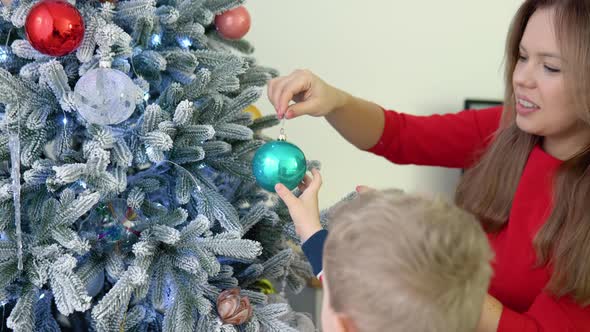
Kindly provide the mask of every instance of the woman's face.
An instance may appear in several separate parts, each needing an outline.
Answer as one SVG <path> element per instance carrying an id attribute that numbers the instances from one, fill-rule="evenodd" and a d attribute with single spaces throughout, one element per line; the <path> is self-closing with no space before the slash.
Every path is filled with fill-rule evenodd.
<path id="1" fill-rule="evenodd" d="M 537 10 L 529 20 L 521 40 L 519 58 L 513 73 L 513 87 L 516 100 L 516 122 L 519 128 L 528 133 L 544 137 L 550 143 L 559 143 L 559 145 L 578 144 L 581 135 L 586 139 L 590 139 L 590 132 L 587 126 L 582 125 L 581 121 L 566 90 L 564 75 L 562 71 L 565 60 L 562 56 L 555 31 L 554 18 L 555 10 L 551 8 Z M 561 146 L 559 150 L 565 150 L 566 146 Z"/>

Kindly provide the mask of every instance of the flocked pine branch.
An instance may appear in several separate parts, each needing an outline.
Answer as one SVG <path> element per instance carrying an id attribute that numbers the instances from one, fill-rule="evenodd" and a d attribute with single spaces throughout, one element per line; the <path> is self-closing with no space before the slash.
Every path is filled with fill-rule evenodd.
<path id="1" fill-rule="evenodd" d="M 65 319 L 86 319 L 86 325 L 97 331 L 193 330 L 200 331 L 291 331 L 288 305 L 272 303 L 255 284 L 262 278 L 285 279 L 291 289 L 301 289 L 309 272 L 303 257 L 289 248 L 283 229 L 290 223 L 272 198 L 255 185 L 250 163 L 253 154 L 267 139 L 259 131 L 279 123 L 274 115 L 255 119 L 242 111 L 261 96 L 261 87 L 278 72 L 258 65 L 250 54 L 254 49 L 246 40 L 230 41 L 220 36 L 213 25 L 215 15 L 242 4 L 243 0 L 188 0 L 164 2 L 149 0 L 128 0 L 115 3 L 79 2 L 75 3 L 85 20 L 85 37 L 76 52 L 62 57 L 51 57 L 38 52 L 21 34 L 13 34 L 8 42 L 10 62 L 0 63 L 0 111 L 3 115 L 0 138 L 0 198 L 0 301 L 14 305 L 6 324 L 17 331 L 59 331 L 57 312 Z M 94 125 L 79 115 L 74 88 L 79 78 L 102 63 L 109 60 L 112 68 L 130 76 L 138 89 L 135 111 L 128 120 L 116 126 Z M 21 153 L 24 248 L 24 270 L 17 269 L 13 201 L 9 163 L 8 132 L 19 132 Z M 253 318 L 240 326 L 223 325 L 217 316 L 216 299 L 223 290 L 240 286 L 242 296 L 248 296 L 255 308 Z M 15 1 L 13 7 L 2 9 L 0 35 L 8 35 L 4 28 L 21 28 L 35 1 Z"/>

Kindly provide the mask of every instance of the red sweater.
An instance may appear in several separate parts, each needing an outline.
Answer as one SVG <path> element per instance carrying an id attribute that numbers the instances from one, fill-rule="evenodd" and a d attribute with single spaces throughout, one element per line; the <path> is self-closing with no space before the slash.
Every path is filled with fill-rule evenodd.
<path id="1" fill-rule="evenodd" d="M 561 161 L 544 152 L 538 145 L 530 155 L 517 189 L 507 225 L 499 233 L 487 236 L 495 253 L 493 264 L 494 273 L 489 290 L 490 295 L 496 297 L 504 306 L 499 326 L 498 332 L 519 331 L 529 332 L 538 331 L 590 331 L 590 307 L 582 307 L 574 303 L 570 297 L 557 299 L 543 290 L 550 279 L 551 271 L 550 267 L 534 268 L 536 257 L 532 242 L 533 238 L 549 216 L 552 195 L 551 186 L 552 179 Z M 469 110 L 454 114 L 423 116 L 415 116 L 388 111 L 385 112 L 385 127 L 381 139 L 370 151 L 397 164 L 412 164 L 464 168 L 469 167 L 486 147 L 498 127 L 502 108 L 497 107 L 480 111 Z"/>

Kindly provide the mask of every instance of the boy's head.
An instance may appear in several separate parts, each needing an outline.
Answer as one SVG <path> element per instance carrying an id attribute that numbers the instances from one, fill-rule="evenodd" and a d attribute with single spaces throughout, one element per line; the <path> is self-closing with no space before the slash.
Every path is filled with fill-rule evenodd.
<path id="1" fill-rule="evenodd" d="M 474 331 L 478 323 L 491 274 L 490 262 L 492 255 L 487 239 L 477 220 L 470 214 L 439 199 L 430 199 L 393 190 L 367 192 L 338 208 L 331 217 L 330 234 L 326 242 L 324 252 L 324 296 L 322 314 L 323 330 L 327 332 L 350 331 L 372 331 L 459 332 Z"/>

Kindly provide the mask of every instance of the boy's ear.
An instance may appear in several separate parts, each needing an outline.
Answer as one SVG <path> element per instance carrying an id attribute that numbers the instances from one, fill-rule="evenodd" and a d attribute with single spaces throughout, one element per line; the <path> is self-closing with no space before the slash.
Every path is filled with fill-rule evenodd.
<path id="1" fill-rule="evenodd" d="M 342 313 L 336 313 L 336 322 L 338 330 L 344 332 L 357 332 L 359 331 L 356 325 L 356 324 L 350 316 L 346 314 Z"/>

